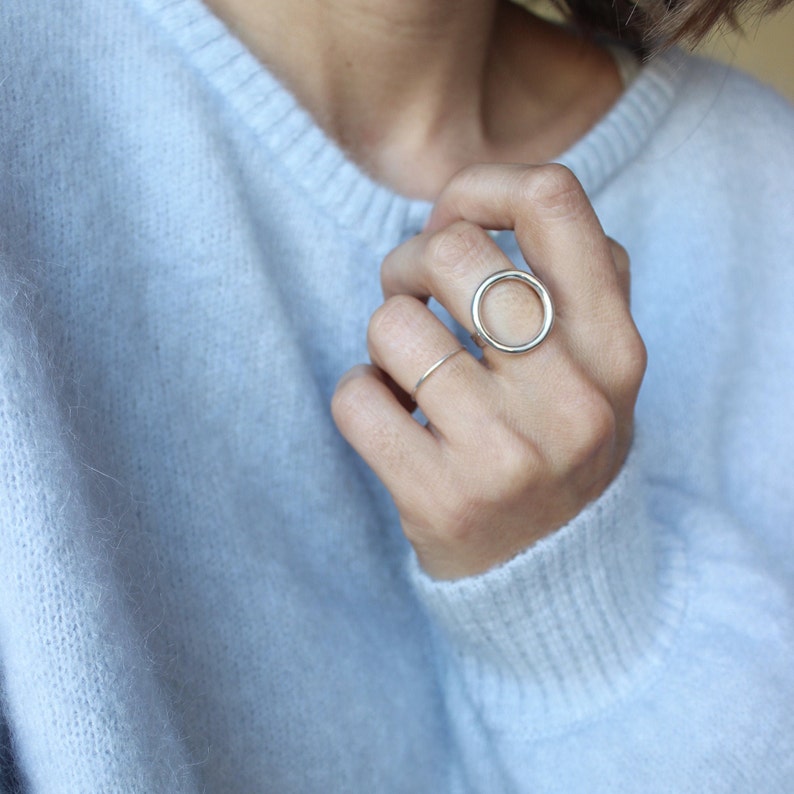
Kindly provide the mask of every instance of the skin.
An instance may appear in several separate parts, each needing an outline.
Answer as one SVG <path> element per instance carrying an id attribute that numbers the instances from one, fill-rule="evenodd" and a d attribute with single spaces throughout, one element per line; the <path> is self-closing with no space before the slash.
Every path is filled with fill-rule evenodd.
<path id="1" fill-rule="evenodd" d="M 378 180 L 407 196 L 434 200 L 456 172 L 473 163 L 542 163 L 563 152 L 602 116 L 621 92 L 620 80 L 611 57 L 603 51 L 537 19 L 511 3 L 494 0 L 204 0 L 260 59 L 284 82 L 330 136 Z"/>
<path id="2" fill-rule="evenodd" d="M 340 381 L 332 406 L 339 429 L 384 482 L 396 502 L 404 530 L 425 570 L 436 578 L 451 579 L 479 573 L 510 558 L 573 518 L 613 480 L 625 458 L 631 442 L 634 405 L 645 368 L 645 348 L 628 311 L 628 256 L 604 234 L 588 200 L 572 174 L 560 166 L 478 166 L 460 172 L 438 198 L 428 229 L 387 256 L 382 269 L 385 301 L 371 319 L 368 341 L 372 365 L 355 368 Z M 554 296 L 557 318 L 549 338 L 529 354 L 513 356 L 486 348 L 481 362 L 464 351 L 449 360 L 417 391 L 416 399 L 430 423 L 427 428 L 413 420 L 401 391 L 408 392 L 432 363 L 459 344 L 422 301 L 431 294 L 471 333 L 470 298 L 484 277 L 511 266 L 484 229 L 514 229 L 524 256 Z M 523 335 L 526 293 L 511 291 L 493 328 L 498 336 Z"/>
<path id="3" fill-rule="evenodd" d="M 367 340 L 372 364 L 355 367 L 341 379 L 330 407 L 340 431 L 382 480 L 394 499 L 406 534 L 426 571 L 436 578 L 451 579 L 480 573 L 509 559 L 572 519 L 616 477 L 631 443 L 634 406 L 645 368 L 645 348 L 629 313 L 627 254 L 605 235 L 584 192 L 572 174 L 558 165 L 511 165 L 544 162 L 561 153 L 605 113 L 618 96 L 621 86 L 609 55 L 507 3 L 480 0 L 211 0 L 207 3 L 279 77 L 350 156 L 376 178 L 404 194 L 435 200 L 434 210 L 424 232 L 395 249 L 381 265 L 384 302 L 371 319 Z M 432 295 L 471 333 L 471 296 L 486 276 L 511 266 L 485 229 L 514 229 L 522 254 L 553 295 L 557 320 L 547 340 L 529 354 L 514 356 L 486 348 L 480 360 L 463 351 L 448 360 L 424 382 L 415 397 L 430 424 L 417 423 L 409 395 L 423 372 L 460 344 L 425 305 Z M 489 293 L 485 307 L 487 326 L 502 339 L 529 338 L 539 317 L 535 298 L 527 288 L 510 282 Z"/>

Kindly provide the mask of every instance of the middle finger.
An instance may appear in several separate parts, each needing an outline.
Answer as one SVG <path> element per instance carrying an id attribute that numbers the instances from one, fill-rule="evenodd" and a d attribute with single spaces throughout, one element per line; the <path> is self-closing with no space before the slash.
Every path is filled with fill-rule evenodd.
<path id="1" fill-rule="evenodd" d="M 384 262 L 380 273 L 385 299 L 399 294 L 410 295 L 423 301 L 432 295 L 470 334 L 474 329 L 471 313 L 472 299 L 479 285 L 488 277 L 500 271 L 515 269 L 512 263 L 483 228 L 467 221 L 459 221 L 434 232 L 418 235 L 391 252 Z M 481 304 L 483 322 L 490 332 L 501 341 L 511 345 L 520 344 L 535 336 L 543 321 L 542 306 L 537 296 L 527 285 L 509 280 L 498 284 L 488 291 Z"/>

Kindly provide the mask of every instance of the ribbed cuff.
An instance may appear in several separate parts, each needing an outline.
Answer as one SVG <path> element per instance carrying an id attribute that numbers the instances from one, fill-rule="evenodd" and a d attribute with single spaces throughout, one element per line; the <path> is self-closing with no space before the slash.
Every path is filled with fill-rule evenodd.
<path id="1" fill-rule="evenodd" d="M 543 717 L 544 726 L 579 719 L 608 703 L 638 679 L 658 657 L 668 641 L 682 608 L 683 556 L 678 543 L 650 521 L 645 512 L 639 456 L 635 451 L 608 490 L 569 524 L 505 564 L 483 574 L 451 582 L 432 580 L 412 561 L 412 577 L 418 593 L 437 630 L 442 653 L 453 686 L 463 686 L 478 711 L 493 709 L 511 712 L 517 707 Z"/>

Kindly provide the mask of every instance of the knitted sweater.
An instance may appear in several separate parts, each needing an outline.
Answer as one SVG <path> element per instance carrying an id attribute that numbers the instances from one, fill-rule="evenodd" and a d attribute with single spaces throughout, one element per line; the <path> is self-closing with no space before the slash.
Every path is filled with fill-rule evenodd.
<path id="1" fill-rule="evenodd" d="M 501 567 L 454 582 L 432 581 L 416 565 L 389 496 L 334 428 L 328 405 L 339 375 L 366 356 L 366 322 L 381 300 L 378 268 L 385 253 L 421 228 L 430 207 L 385 190 L 352 164 L 198 0 L 2 0 L 0 15 L 0 791 L 149 794 L 163 792 L 568 792 L 786 792 L 794 787 L 794 634 L 792 627 L 794 305 L 794 113 L 781 99 L 731 70 L 670 51 L 646 66 L 609 114 L 561 159 L 579 176 L 608 232 L 632 253 L 633 311 L 649 351 L 649 367 L 637 407 L 637 441 L 617 481 L 568 525 Z"/>

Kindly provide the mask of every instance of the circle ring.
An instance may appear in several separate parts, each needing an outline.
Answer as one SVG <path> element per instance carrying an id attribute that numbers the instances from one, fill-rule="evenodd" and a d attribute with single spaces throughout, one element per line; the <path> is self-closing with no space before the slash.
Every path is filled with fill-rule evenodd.
<path id="1" fill-rule="evenodd" d="M 539 345 L 548 336 L 554 321 L 554 309 L 550 293 L 543 283 L 532 274 L 518 270 L 504 270 L 491 275 L 480 284 L 473 297 L 471 310 L 473 323 L 476 330 L 473 336 L 474 341 L 481 346 L 485 343 L 499 351 L 512 354 L 520 354 L 528 352 Z M 538 333 L 527 342 L 517 345 L 509 345 L 499 340 L 490 333 L 483 323 L 481 313 L 481 304 L 485 295 L 495 284 L 506 280 L 513 280 L 520 281 L 530 286 L 540 299 L 543 309 L 543 323 Z"/>

